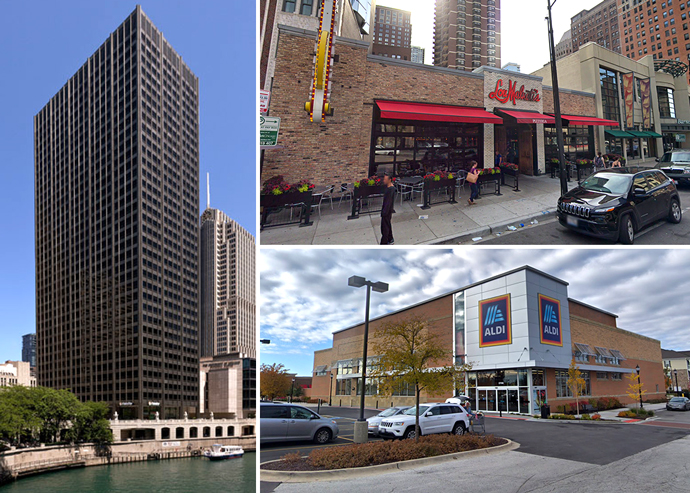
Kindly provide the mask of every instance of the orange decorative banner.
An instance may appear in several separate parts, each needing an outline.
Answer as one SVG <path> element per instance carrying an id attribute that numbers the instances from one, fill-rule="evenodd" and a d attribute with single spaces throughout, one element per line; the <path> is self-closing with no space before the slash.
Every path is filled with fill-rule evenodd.
<path id="1" fill-rule="evenodd" d="M 644 79 L 640 80 L 640 84 L 641 102 L 642 112 L 643 128 L 647 129 L 651 128 L 651 118 L 650 114 L 651 110 L 650 99 L 650 79 Z"/>
<path id="2" fill-rule="evenodd" d="M 626 127 L 629 128 L 634 128 L 633 109 L 633 104 L 634 98 L 633 91 L 634 77 L 633 73 L 622 74 L 623 81 L 624 97 L 625 105 Z"/>

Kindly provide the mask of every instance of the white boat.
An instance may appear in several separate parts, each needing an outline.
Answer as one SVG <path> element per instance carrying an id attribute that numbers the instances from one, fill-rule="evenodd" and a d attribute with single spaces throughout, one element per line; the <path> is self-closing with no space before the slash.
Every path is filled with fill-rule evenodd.
<path id="1" fill-rule="evenodd" d="M 227 445 L 215 444 L 209 449 L 204 451 L 204 456 L 211 460 L 219 460 L 239 458 L 243 457 L 244 451 L 241 446 L 235 446 Z"/>

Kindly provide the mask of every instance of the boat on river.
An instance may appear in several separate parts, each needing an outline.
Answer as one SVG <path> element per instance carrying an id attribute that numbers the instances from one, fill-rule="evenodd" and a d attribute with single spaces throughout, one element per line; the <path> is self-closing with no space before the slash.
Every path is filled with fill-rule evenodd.
<path id="1" fill-rule="evenodd" d="M 244 451 L 241 446 L 225 445 L 217 444 L 213 444 L 210 449 L 204 450 L 204 456 L 211 460 L 219 460 L 239 458 L 243 457 Z"/>

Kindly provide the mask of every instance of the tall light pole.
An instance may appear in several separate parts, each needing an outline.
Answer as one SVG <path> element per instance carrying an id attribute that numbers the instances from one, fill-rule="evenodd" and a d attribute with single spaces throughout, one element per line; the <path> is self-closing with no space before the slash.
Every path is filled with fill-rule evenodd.
<path id="1" fill-rule="evenodd" d="M 678 384 L 678 372 L 676 368 L 674 371 L 674 375 L 676 384 L 675 387 L 676 395 L 679 396 L 680 394 L 680 390 Z"/>
<path id="2" fill-rule="evenodd" d="M 351 276 L 348 280 L 348 285 L 352 287 L 367 287 L 365 311 L 365 322 L 362 363 L 361 368 L 361 386 L 360 411 L 358 420 L 355 422 L 354 433 L 354 443 L 363 443 L 367 442 L 368 434 L 368 426 L 364 417 L 366 386 L 367 345 L 368 343 L 369 318 L 370 296 L 371 289 L 377 292 L 382 293 L 387 292 L 389 288 L 388 283 L 367 281 L 364 277 L 356 276 Z"/>
<path id="3" fill-rule="evenodd" d="M 551 62 L 553 97 L 558 153 L 560 175 L 561 195 L 565 195 L 568 190 L 564 151 L 564 143 L 561 116 L 559 89 L 556 62 L 556 55 L 554 43 L 551 8 L 558 0 L 547 0 L 548 8 L 548 23 L 549 43 Z"/>
<path id="4" fill-rule="evenodd" d="M 331 369 L 330 372 L 330 377 L 329 396 L 329 406 L 333 405 L 332 404 L 332 395 L 333 391 L 332 389 L 333 373 Z"/>
<path id="5" fill-rule="evenodd" d="M 294 386 L 295 382 L 295 378 L 292 378 L 291 389 L 290 394 L 290 398 L 289 402 L 291 403 L 293 402 Z"/>
<path id="6" fill-rule="evenodd" d="M 640 369 L 639 365 L 636 365 L 637 378 L 638 382 L 639 400 L 640 405 L 640 409 L 643 409 L 642 398 L 642 390 L 640 380 Z"/>

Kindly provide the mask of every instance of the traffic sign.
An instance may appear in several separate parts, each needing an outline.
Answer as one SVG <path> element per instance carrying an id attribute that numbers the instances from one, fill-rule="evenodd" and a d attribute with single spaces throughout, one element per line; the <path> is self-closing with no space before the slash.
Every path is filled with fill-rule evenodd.
<path id="1" fill-rule="evenodd" d="M 280 118 L 274 117 L 260 116 L 260 146 L 276 146 L 280 127 Z"/>

